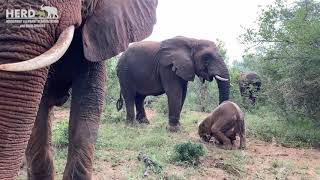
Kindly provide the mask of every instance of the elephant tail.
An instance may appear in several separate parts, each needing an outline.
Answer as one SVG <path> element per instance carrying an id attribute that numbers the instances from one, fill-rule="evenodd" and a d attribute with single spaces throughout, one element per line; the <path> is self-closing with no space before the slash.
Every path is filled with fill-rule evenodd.
<path id="1" fill-rule="evenodd" d="M 122 108 L 123 106 L 123 99 L 120 91 L 119 99 L 117 100 L 116 107 L 119 112 Z"/>

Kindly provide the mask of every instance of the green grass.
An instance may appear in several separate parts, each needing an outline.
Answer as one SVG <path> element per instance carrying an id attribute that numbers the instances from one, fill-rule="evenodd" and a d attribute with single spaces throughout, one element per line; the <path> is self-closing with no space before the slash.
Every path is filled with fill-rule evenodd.
<path id="1" fill-rule="evenodd" d="M 60 120 L 62 121 L 58 121 L 53 127 L 52 134 L 52 140 L 53 146 L 60 148 L 67 147 L 68 145 L 68 121 L 64 120 Z"/>
<path id="2" fill-rule="evenodd" d="M 316 174 L 320 176 L 320 162 L 319 164 L 316 168 Z"/>
<path id="3" fill-rule="evenodd" d="M 177 145 L 189 142 L 199 144 L 199 139 L 197 133 L 197 122 L 203 119 L 207 115 L 191 112 L 185 109 L 184 110 L 181 117 L 182 129 L 176 133 L 171 133 L 166 130 L 167 122 L 167 115 L 159 113 L 150 119 L 151 125 L 130 125 L 125 122 L 125 113 L 122 111 L 116 113 L 112 107 L 107 107 L 102 119 L 96 144 L 94 168 L 94 172 L 104 172 L 105 165 L 100 165 L 106 161 L 108 167 L 121 169 L 120 172 L 126 179 L 141 179 L 145 169 L 144 164 L 136 159 L 140 151 L 143 152 L 161 165 L 164 169 L 159 174 L 155 173 L 150 174 L 151 179 L 188 179 L 196 177 L 207 176 L 210 171 L 212 171 L 213 165 L 210 167 L 200 165 L 195 167 L 191 164 L 177 163 L 173 160 L 176 154 L 175 149 Z M 298 123 L 291 123 L 282 119 L 275 113 L 266 108 L 259 108 L 251 112 L 246 114 L 247 135 L 267 141 L 274 139 L 281 144 L 298 147 L 309 147 L 315 142 L 319 141 L 320 134 L 312 123 L 305 121 Z M 227 175 L 228 179 L 236 179 L 245 175 L 246 165 L 255 163 L 254 157 L 249 156 L 242 151 L 238 150 L 227 151 L 210 145 L 205 145 L 204 148 L 207 153 L 202 159 L 215 158 L 214 168 L 223 170 Z M 54 125 L 53 132 L 53 137 L 55 169 L 57 173 L 57 177 L 61 179 L 67 157 L 68 121 L 59 121 Z M 290 165 L 282 162 L 274 161 L 265 171 L 274 174 L 274 176 L 281 179 L 286 177 L 291 171 Z M 264 178 L 263 173 L 257 173 L 256 178 Z M 320 165 L 315 171 L 320 174 Z"/>
<path id="4" fill-rule="evenodd" d="M 205 155 L 206 152 L 202 144 L 197 143 L 193 143 L 190 141 L 188 141 L 188 142 L 175 145 L 174 150 L 175 154 L 172 159 L 173 161 L 191 164 L 194 165 L 198 165 L 200 157 Z"/>
<path id="5" fill-rule="evenodd" d="M 262 140 L 270 142 L 275 138 L 276 142 L 285 146 L 296 147 L 306 147 L 317 146 L 320 142 L 320 136 L 319 125 L 318 125 L 310 120 L 305 119 L 301 119 L 294 121 L 289 121 L 277 114 L 269 108 L 263 107 L 253 113 L 246 113 L 247 135 L 253 137 L 258 138 Z"/>

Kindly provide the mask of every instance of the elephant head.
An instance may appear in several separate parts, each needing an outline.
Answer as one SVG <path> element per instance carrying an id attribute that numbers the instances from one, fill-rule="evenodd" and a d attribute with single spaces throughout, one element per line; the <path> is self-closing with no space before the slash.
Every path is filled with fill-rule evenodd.
<path id="1" fill-rule="evenodd" d="M 254 105 L 256 101 L 257 92 L 259 92 L 261 88 L 261 80 L 259 76 L 254 72 L 250 72 L 246 73 L 241 73 L 239 77 L 239 84 L 240 92 L 241 96 L 249 98 Z"/>
<path id="2" fill-rule="evenodd" d="M 211 82 L 215 78 L 218 85 L 219 91 L 219 103 L 229 99 L 229 73 L 226 65 L 219 53 L 219 51 L 214 42 L 206 40 L 201 40 L 189 38 L 179 36 L 174 38 L 166 40 L 161 43 L 159 52 L 161 57 L 160 63 L 165 66 L 172 65 L 172 70 L 175 71 L 178 76 L 187 81 L 193 81 L 196 74 L 203 82 L 206 80 Z"/>
<path id="3" fill-rule="evenodd" d="M 20 163 L 33 127 L 48 74 L 48 66 L 61 59 L 68 49 L 70 44 L 76 46 L 82 59 L 83 55 L 89 63 L 102 61 L 112 57 L 125 50 L 131 42 L 142 40 L 152 33 L 154 23 L 156 22 L 156 12 L 157 0 L 52 0 L 48 1 L 38 0 L 16 0 L 14 1 L 4 1 L 0 2 L 0 102 L 0 179 L 13 179 L 18 171 Z M 26 16 L 26 12 L 32 10 L 36 12 L 45 7 L 51 16 L 47 18 L 54 18 L 58 20 L 58 23 L 41 24 L 42 26 L 31 28 L 26 27 L 21 28 L 19 27 L 24 24 L 6 23 L 10 18 L 15 19 L 16 14 Z"/>

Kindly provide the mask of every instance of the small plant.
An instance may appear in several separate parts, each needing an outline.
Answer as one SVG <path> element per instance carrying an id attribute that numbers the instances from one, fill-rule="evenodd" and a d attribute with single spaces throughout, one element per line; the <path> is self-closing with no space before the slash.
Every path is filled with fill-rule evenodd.
<path id="1" fill-rule="evenodd" d="M 202 144 L 193 143 L 189 141 L 189 142 L 176 145 L 174 148 L 175 153 L 175 157 L 173 159 L 174 161 L 181 162 L 185 162 L 189 164 L 196 165 L 199 163 L 199 159 L 200 157 L 205 155 L 205 150 Z"/>
<path id="2" fill-rule="evenodd" d="M 152 107 L 158 112 L 165 115 L 168 114 L 169 110 L 168 109 L 168 104 L 167 97 L 164 95 L 160 96 L 153 98 L 156 100 L 153 103 Z"/>
<path id="3" fill-rule="evenodd" d="M 56 123 L 53 129 L 52 138 L 53 145 L 59 148 L 60 147 L 66 147 L 68 144 L 68 122 L 66 121 L 60 121 Z"/>

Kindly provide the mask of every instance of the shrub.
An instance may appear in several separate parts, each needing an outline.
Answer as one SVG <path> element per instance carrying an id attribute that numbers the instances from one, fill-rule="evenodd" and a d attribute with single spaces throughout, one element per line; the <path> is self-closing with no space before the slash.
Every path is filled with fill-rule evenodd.
<path id="1" fill-rule="evenodd" d="M 205 155 L 205 150 L 202 144 L 193 143 L 189 141 L 190 142 L 179 144 L 178 144 L 174 147 L 175 155 L 173 159 L 174 161 L 179 162 L 184 162 L 188 164 L 196 165 L 199 163 L 199 159 L 200 157 Z"/>
<path id="2" fill-rule="evenodd" d="M 64 147 L 68 146 L 68 122 L 66 121 L 59 121 L 54 125 L 52 133 L 52 141 L 54 146 L 59 147 Z"/>

